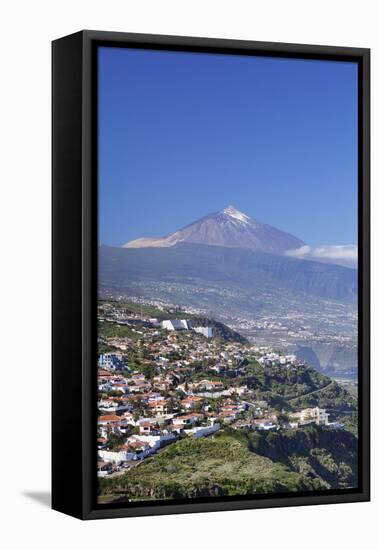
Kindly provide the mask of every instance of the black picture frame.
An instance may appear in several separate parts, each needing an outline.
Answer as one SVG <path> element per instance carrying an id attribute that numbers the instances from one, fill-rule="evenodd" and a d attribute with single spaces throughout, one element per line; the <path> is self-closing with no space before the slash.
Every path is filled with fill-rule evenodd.
<path id="1" fill-rule="evenodd" d="M 53 211 L 52 320 L 52 508 L 81 519 L 88 519 L 260 508 L 368 501 L 370 497 L 370 190 L 370 50 L 361 48 L 307 45 L 94 31 L 85 30 L 52 42 L 52 93 L 53 97 L 52 148 Z M 281 494 L 191 501 L 100 505 L 96 502 L 96 367 L 97 233 L 97 129 L 96 48 L 101 45 L 166 50 L 348 61 L 358 62 L 359 87 L 358 100 L 359 161 L 358 240 L 359 262 L 358 271 L 359 377 L 359 488 L 303 494 Z"/>

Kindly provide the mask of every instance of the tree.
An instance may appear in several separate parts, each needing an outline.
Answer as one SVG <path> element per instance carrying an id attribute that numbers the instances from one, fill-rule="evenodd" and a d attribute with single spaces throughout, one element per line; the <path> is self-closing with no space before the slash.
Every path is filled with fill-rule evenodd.
<path id="1" fill-rule="evenodd" d="M 146 379 L 151 380 L 153 379 L 156 374 L 156 369 L 153 365 L 149 364 L 146 364 L 141 367 L 141 370 L 144 375 L 145 375 Z"/>
<path id="2" fill-rule="evenodd" d="M 289 423 L 289 416 L 283 411 L 278 414 L 277 415 L 277 421 L 280 426 L 283 426 Z"/>
<path id="3" fill-rule="evenodd" d="M 112 432 L 111 432 L 108 439 L 107 445 L 110 450 L 116 450 L 122 446 L 124 442 L 125 438 L 123 435 Z"/>

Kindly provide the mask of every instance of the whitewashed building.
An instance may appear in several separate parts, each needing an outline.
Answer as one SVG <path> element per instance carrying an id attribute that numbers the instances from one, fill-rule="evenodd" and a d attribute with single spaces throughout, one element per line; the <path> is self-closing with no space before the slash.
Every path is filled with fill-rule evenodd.
<path id="1" fill-rule="evenodd" d="M 207 338 L 211 338 L 213 334 L 212 327 L 208 326 L 201 326 L 197 327 L 194 327 L 193 330 L 197 333 L 201 334 Z"/>

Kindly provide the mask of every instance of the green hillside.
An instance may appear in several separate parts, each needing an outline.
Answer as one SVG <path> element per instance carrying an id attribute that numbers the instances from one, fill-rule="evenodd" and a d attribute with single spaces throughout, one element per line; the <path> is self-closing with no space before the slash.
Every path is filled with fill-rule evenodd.
<path id="1" fill-rule="evenodd" d="M 108 501 L 124 498 L 132 500 L 168 499 L 228 496 L 264 493 L 291 492 L 354 487 L 357 483 L 356 445 L 358 440 L 350 433 L 343 431 L 330 431 L 314 426 L 290 432 L 244 432 L 228 430 L 213 438 L 201 439 L 186 438 L 168 447 L 157 456 L 148 459 L 121 476 L 99 480 L 100 488 L 100 501 Z"/>
<path id="2" fill-rule="evenodd" d="M 109 301 L 116 309 L 122 309 L 125 313 L 145 317 L 157 318 L 158 320 L 171 319 L 188 319 L 193 327 L 204 326 L 211 326 L 213 331 L 213 337 L 226 341 L 234 341 L 243 344 L 248 342 L 247 339 L 223 323 L 207 317 L 188 313 L 179 308 L 164 308 L 160 309 L 154 306 L 122 301 L 116 302 Z M 133 339 L 137 339 L 140 337 L 127 326 L 103 321 L 98 326 L 99 337 L 128 337 Z M 103 303 L 99 301 L 100 306 Z"/>
<path id="3" fill-rule="evenodd" d="M 301 430 L 270 432 L 245 432 L 243 436 L 248 440 L 249 449 L 253 452 L 269 458 L 274 461 L 282 463 L 298 473 L 316 478 L 325 483 L 330 488 L 342 488 L 353 487 L 357 485 L 357 438 L 350 432 L 343 430 L 333 430 L 311 425 Z"/>
<path id="4" fill-rule="evenodd" d="M 248 373 L 246 379 L 247 384 L 250 388 L 255 390 L 258 397 L 265 399 L 272 405 L 289 411 L 297 407 L 311 407 L 318 406 L 326 408 L 336 416 L 343 414 L 350 414 L 356 410 L 357 404 L 356 398 L 338 383 L 309 366 L 293 366 L 289 368 L 285 366 L 263 366 L 253 360 L 244 362 Z"/>
<path id="5" fill-rule="evenodd" d="M 237 438 L 232 435 L 221 435 L 215 438 L 197 439 L 188 438 L 171 445 L 157 456 L 147 460 L 120 477 L 99 480 L 102 498 L 109 501 L 110 497 L 116 499 L 126 495 L 130 500 L 188 498 L 216 496 L 226 496 L 321 489 L 326 486 L 321 480 L 309 478 L 289 469 L 286 465 L 274 462 L 270 459 L 249 451 L 247 438 Z"/>

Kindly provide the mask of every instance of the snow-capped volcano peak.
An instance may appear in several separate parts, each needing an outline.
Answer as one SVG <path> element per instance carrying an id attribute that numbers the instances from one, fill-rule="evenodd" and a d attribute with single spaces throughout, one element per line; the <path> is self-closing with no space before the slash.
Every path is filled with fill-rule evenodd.
<path id="1" fill-rule="evenodd" d="M 164 237 L 140 238 L 126 243 L 123 247 L 130 248 L 163 247 L 175 246 L 181 243 L 190 243 L 202 245 L 208 245 L 241 248 L 246 248 L 256 251 L 277 254 L 282 254 L 289 250 L 297 249 L 306 244 L 296 237 L 266 224 L 257 221 L 230 205 L 222 210 L 208 215 Z"/>
<path id="2" fill-rule="evenodd" d="M 251 219 L 245 214 L 240 211 L 230 204 L 228 207 L 224 208 L 221 212 L 221 213 L 226 215 L 239 221 L 244 223 L 248 223 Z"/>

